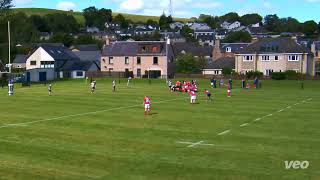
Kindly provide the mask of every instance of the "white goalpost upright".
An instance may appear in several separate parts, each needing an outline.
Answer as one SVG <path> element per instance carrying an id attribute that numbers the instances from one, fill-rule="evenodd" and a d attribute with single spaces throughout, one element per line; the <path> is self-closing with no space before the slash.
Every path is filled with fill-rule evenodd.
<path id="1" fill-rule="evenodd" d="M 8 95 L 11 96 L 14 94 L 14 85 L 13 81 L 12 81 L 10 76 L 12 68 L 11 59 L 11 43 L 10 26 L 10 21 L 8 21 L 8 28 L 7 26 L 8 30 L 8 64 L 5 65 L 5 71 L 1 72 L 0 70 L 0 74 L 9 74 L 8 89 Z"/>

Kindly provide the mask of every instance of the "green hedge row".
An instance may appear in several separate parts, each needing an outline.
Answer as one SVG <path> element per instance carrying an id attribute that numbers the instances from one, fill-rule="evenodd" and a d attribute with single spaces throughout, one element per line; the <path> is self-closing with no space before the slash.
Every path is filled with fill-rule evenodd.
<path id="1" fill-rule="evenodd" d="M 282 72 L 273 72 L 271 78 L 275 80 L 295 80 L 299 79 L 302 75 L 301 73 L 297 73 L 296 71 L 288 70 L 290 71 Z"/>

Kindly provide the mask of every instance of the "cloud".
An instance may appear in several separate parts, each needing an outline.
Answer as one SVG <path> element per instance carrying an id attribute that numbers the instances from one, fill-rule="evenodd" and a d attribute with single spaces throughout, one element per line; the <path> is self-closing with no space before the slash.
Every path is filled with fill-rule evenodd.
<path id="1" fill-rule="evenodd" d="M 320 2 L 320 0 L 304 0 L 307 2 L 311 3 L 315 3 Z"/>
<path id="2" fill-rule="evenodd" d="M 76 4 L 72 2 L 66 1 L 61 1 L 63 2 L 59 2 L 56 6 L 57 9 L 63 10 L 67 11 L 72 10 L 76 7 Z"/>
<path id="3" fill-rule="evenodd" d="M 119 8 L 117 11 L 129 13 L 135 13 L 147 15 L 153 15 L 157 16 L 162 14 L 164 11 L 167 15 L 169 12 L 169 0 L 160 0 L 162 1 L 156 0 L 112 0 L 117 4 L 119 4 Z M 191 8 L 201 10 L 205 9 L 209 9 L 212 10 L 216 8 L 224 6 L 223 5 L 223 4 L 217 0 L 172 0 L 172 4 L 173 14 L 174 16 L 185 17 L 190 17 L 195 15 L 192 10 L 189 9 Z"/>

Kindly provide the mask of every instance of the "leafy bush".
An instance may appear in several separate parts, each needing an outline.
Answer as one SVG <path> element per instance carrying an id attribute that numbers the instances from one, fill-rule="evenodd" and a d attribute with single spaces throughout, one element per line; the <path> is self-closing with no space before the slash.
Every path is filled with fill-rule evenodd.
<path id="1" fill-rule="evenodd" d="M 225 77 L 227 75 L 231 75 L 232 73 L 232 69 L 228 67 L 225 67 L 222 69 L 222 73 Z"/>
<path id="2" fill-rule="evenodd" d="M 273 72 L 271 78 L 275 80 L 285 80 L 287 76 L 285 72 Z"/>
<path id="3" fill-rule="evenodd" d="M 257 77 L 260 78 L 263 76 L 263 73 L 258 71 L 251 71 L 247 73 L 246 72 L 246 76 L 248 79 Z"/>

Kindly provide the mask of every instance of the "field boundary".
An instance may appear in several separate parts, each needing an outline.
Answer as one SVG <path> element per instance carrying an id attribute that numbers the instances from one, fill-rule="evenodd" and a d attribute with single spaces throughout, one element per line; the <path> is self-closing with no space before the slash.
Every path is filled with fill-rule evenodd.
<path id="1" fill-rule="evenodd" d="M 33 124 L 44 122 L 59 120 L 64 120 L 62 119 L 73 117 L 84 116 L 88 115 L 101 113 L 116 110 L 125 109 L 137 107 L 142 106 L 142 104 L 136 104 L 138 105 L 127 106 L 111 108 L 103 110 L 89 112 L 76 114 L 62 116 L 45 119 L 32 121 L 20 123 L 11 124 L 7 124 L 0 126 L 0 130 L 1 128 L 18 127 L 24 127 L 28 125 Z M 180 97 L 182 98 L 178 98 L 167 100 L 165 100 L 152 103 L 154 104 L 159 104 L 173 101 L 185 99 L 187 99 L 190 97 Z"/>

